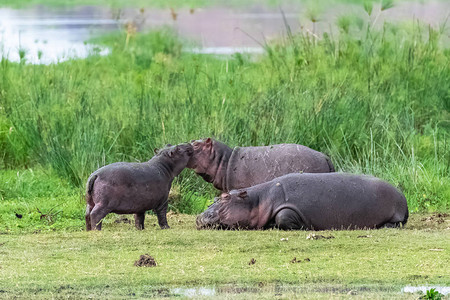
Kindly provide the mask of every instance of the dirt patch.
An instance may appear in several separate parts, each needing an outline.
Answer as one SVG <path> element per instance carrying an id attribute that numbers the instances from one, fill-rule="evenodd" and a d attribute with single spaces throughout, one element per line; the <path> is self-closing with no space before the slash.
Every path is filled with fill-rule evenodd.
<path id="1" fill-rule="evenodd" d="M 331 235 L 327 236 L 317 234 L 313 233 L 311 233 L 305 238 L 308 239 L 314 240 L 325 239 L 331 239 L 335 238 L 335 237 Z"/>
<path id="2" fill-rule="evenodd" d="M 120 217 L 113 222 L 118 224 L 122 223 L 127 224 L 131 224 L 131 220 L 126 217 L 122 216 Z"/>
<path id="3" fill-rule="evenodd" d="M 415 213 L 411 214 L 409 219 L 406 225 L 406 229 L 417 229 L 421 230 L 432 229 L 450 229 L 450 213 L 436 212 L 438 213 Z"/>
<path id="4" fill-rule="evenodd" d="M 296 260 L 298 259 L 295 257 L 289 262 L 294 263 L 301 263 L 302 261 L 301 259 Z M 309 258 L 305 258 L 303 261 L 304 262 L 309 262 L 310 260 Z"/>
<path id="5" fill-rule="evenodd" d="M 357 236 L 357 238 L 370 238 L 373 236 L 371 235 L 359 235 L 361 236 Z"/>
<path id="6" fill-rule="evenodd" d="M 445 213 L 435 213 L 437 214 L 432 214 L 432 215 L 421 219 L 422 222 L 432 222 L 430 223 L 436 222 L 437 224 L 441 224 L 445 222 L 445 219 L 449 217 L 449 214 Z"/>
<path id="7" fill-rule="evenodd" d="M 153 267 L 157 266 L 157 264 L 154 258 L 151 256 L 147 254 L 145 254 L 140 256 L 139 260 L 136 260 L 134 264 L 134 266 L 143 267 Z"/>

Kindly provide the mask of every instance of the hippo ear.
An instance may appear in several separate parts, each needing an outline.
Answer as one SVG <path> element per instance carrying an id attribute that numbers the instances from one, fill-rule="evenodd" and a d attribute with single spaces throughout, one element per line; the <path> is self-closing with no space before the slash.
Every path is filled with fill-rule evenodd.
<path id="1" fill-rule="evenodd" d="M 211 148 L 212 144 L 212 140 L 211 138 L 207 138 L 205 141 L 205 147 L 207 148 Z"/>
<path id="2" fill-rule="evenodd" d="M 166 147 L 172 147 L 174 145 L 170 144 L 167 144 Z"/>
<path id="3" fill-rule="evenodd" d="M 154 154 L 158 154 L 159 150 L 158 148 L 154 148 Z"/>
<path id="4" fill-rule="evenodd" d="M 220 198 L 223 200 L 229 200 L 231 197 L 232 196 L 228 193 L 222 193 Z"/>
<path id="5" fill-rule="evenodd" d="M 237 195 L 241 198 L 243 198 L 247 197 L 247 191 L 245 190 L 241 190 L 240 192 L 239 190 L 239 195 Z"/>
<path id="6" fill-rule="evenodd" d="M 197 141 L 196 140 L 192 140 L 191 143 L 194 149 L 196 149 L 196 150 L 200 148 L 201 144 Z"/>

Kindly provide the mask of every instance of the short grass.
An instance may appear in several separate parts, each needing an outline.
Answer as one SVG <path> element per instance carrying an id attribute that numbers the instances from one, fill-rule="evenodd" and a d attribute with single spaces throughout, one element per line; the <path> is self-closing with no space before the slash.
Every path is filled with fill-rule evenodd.
<path id="1" fill-rule="evenodd" d="M 310 232 L 302 231 L 196 231 L 194 216 L 170 213 L 169 218 L 170 230 L 160 230 L 157 226 L 155 217 L 147 218 L 145 231 L 138 231 L 117 216 L 105 223 L 102 232 L 62 231 L 39 233 L 0 234 L 0 282 L 2 297 L 27 297 L 31 295 L 61 297 L 144 297 L 161 294 L 175 294 L 170 289 L 177 287 L 247 287 L 271 289 L 280 284 L 279 293 L 288 295 L 298 289 L 323 295 L 345 293 L 353 289 L 361 294 L 370 291 L 379 296 L 384 293 L 397 295 L 403 285 L 448 285 L 450 278 L 448 264 L 450 257 L 450 216 L 413 214 L 407 228 L 393 229 L 350 231 L 324 231 L 315 233 L 326 236 L 333 235 L 333 239 L 310 240 L 306 238 Z M 155 257 L 158 265 L 154 267 L 135 267 L 134 263 L 143 253 Z M 294 257 L 303 262 L 292 263 Z M 252 257 L 256 262 L 249 266 Z"/>

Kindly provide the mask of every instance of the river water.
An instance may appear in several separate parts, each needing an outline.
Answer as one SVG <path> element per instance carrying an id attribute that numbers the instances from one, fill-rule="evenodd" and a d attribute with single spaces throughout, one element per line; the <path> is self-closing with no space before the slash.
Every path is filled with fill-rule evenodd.
<path id="1" fill-rule="evenodd" d="M 450 1 L 425 1 L 418 2 L 400 1 L 393 7 L 384 11 L 375 5 L 371 17 L 366 14 L 361 5 L 336 4 L 331 7 L 323 7 L 316 12 L 317 22 L 311 22 L 311 10 L 300 3 L 273 7 L 262 5 L 235 7 L 215 7 L 174 10 L 170 9 L 136 8 L 112 9 L 108 7 L 88 6 L 52 8 L 43 6 L 37 6 L 21 9 L 0 8 L 0 55 L 16 62 L 23 60 L 29 63 L 54 63 L 72 58 L 83 58 L 90 54 L 105 55 L 109 53 L 109 49 L 86 43 L 90 38 L 130 27 L 139 31 L 155 29 L 162 26 L 172 27 L 182 38 L 194 42 L 189 51 L 201 53 L 230 54 L 236 52 L 261 53 L 264 42 L 286 35 L 286 23 L 295 32 L 303 32 L 319 36 L 324 31 L 338 31 L 335 25 L 338 17 L 349 14 L 355 15 L 376 26 L 381 26 L 385 20 L 392 22 L 408 22 L 419 21 L 436 27 L 444 23 L 450 12 Z"/>

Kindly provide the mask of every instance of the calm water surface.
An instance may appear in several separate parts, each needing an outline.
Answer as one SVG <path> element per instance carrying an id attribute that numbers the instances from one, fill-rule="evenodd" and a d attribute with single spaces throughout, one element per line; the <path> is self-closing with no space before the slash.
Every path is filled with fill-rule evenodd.
<path id="1" fill-rule="evenodd" d="M 448 18 L 450 11 L 450 1 L 431 1 L 426 3 L 416 2 L 401 2 L 386 11 L 380 12 L 380 8 L 375 6 L 370 18 L 360 6 L 345 4 L 324 8 L 318 14 L 318 22 L 314 24 L 307 18 L 307 8 L 300 3 L 279 8 L 260 5 L 249 6 L 240 8 L 216 7 L 197 9 L 181 9 L 174 11 L 167 9 L 138 8 L 114 9 L 104 7 L 90 6 L 55 8 L 40 6 L 17 10 L 0 7 L 0 55 L 16 62 L 22 59 L 29 63 L 54 63 L 72 58 L 83 58 L 90 54 L 105 55 L 109 53 L 109 49 L 86 43 L 92 37 L 125 29 L 129 23 L 138 31 L 154 29 L 163 26 L 169 26 L 175 29 L 182 38 L 194 42 L 189 50 L 198 53 L 229 54 L 240 52 L 261 53 L 263 42 L 285 36 L 286 28 L 281 11 L 283 11 L 287 23 L 293 32 L 303 32 L 320 36 L 323 31 L 338 31 L 335 26 L 337 18 L 342 15 L 353 14 L 379 26 L 385 21 L 409 21 L 418 20 L 436 27 Z"/>

